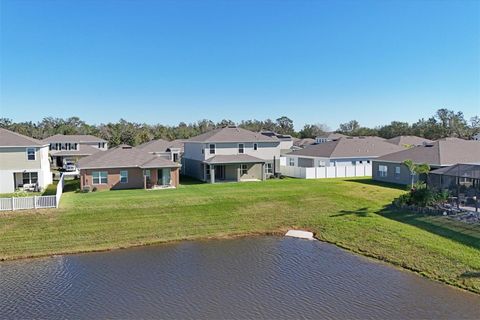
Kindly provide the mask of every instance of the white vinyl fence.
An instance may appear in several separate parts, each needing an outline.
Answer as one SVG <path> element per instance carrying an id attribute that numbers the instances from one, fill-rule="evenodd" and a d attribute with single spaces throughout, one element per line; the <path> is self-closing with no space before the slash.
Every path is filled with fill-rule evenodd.
<path id="1" fill-rule="evenodd" d="M 320 167 L 307 167 L 286 166 L 280 165 L 280 171 L 283 175 L 291 177 L 307 179 L 333 178 L 352 177 L 372 176 L 372 164 L 356 164 L 358 165 L 344 166 Z"/>
<path id="2" fill-rule="evenodd" d="M 0 198 L 0 211 L 6 211 L 34 209 L 51 208 L 58 208 L 63 190 L 64 184 L 64 176 L 62 175 L 59 181 L 57 186 L 56 195 L 46 196 L 15 197 L 7 198 Z"/>

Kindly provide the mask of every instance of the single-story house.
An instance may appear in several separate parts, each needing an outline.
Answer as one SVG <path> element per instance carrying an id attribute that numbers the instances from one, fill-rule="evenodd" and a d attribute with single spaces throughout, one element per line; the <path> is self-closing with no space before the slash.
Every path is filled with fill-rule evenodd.
<path id="1" fill-rule="evenodd" d="M 411 147 L 423 145 L 428 143 L 432 143 L 433 141 L 428 139 L 416 136 L 398 136 L 385 140 L 388 142 L 401 146 L 405 148 L 411 148 Z"/>
<path id="2" fill-rule="evenodd" d="M 13 132 L 6 129 L 0 128 L 0 193 L 11 193 L 18 189 L 29 190 L 33 191 L 45 189 L 48 185 L 52 183 L 52 174 L 50 170 L 50 165 L 48 157 L 48 145 L 36 139 Z"/>
<path id="3" fill-rule="evenodd" d="M 101 189 L 132 189 L 136 188 L 151 189 L 171 187 L 177 187 L 179 184 L 179 172 L 180 164 L 137 148 L 126 145 L 119 146 L 78 160 L 78 167 L 80 171 L 80 180 L 82 190 L 86 187 Z"/>
<path id="4" fill-rule="evenodd" d="M 480 141 L 457 139 L 459 138 L 445 138 L 436 141 L 397 152 L 388 154 L 378 158 L 373 161 L 372 175 L 374 180 L 380 181 L 408 185 L 412 180 L 411 174 L 407 167 L 402 163 L 406 160 L 411 160 L 417 164 L 428 164 L 432 169 L 436 169 L 453 165 L 460 163 L 480 163 Z M 414 181 L 418 181 L 419 177 L 414 177 Z"/>

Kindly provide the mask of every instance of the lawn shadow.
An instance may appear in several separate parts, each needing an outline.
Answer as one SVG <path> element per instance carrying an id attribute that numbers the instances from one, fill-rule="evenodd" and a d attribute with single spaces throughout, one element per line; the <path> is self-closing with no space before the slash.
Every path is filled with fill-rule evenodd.
<path id="1" fill-rule="evenodd" d="M 383 187 L 392 188 L 405 191 L 406 190 L 408 190 L 408 186 L 391 183 L 376 181 L 370 178 L 363 178 L 359 179 L 346 179 L 345 181 L 351 182 L 364 184 L 368 185 L 379 186 Z"/>
<path id="2" fill-rule="evenodd" d="M 387 206 L 378 212 L 376 212 L 384 217 L 420 228 L 424 230 L 474 248 L 476 249 L 480 249 L 480 225 L 476 224 L 476 225 L 453 221 L 446 217 L 440 216 L 432 216 L 423 214 L 415 213 L 397 209 Z"/>
<path id="3" fill-rule="evenodd" d="M 337 214 L 330 216 L 333 217 L 337 217 L 351 215 L 355 215 L 359 217 L 367 217 L 368 215 L 368 208 L 364 207 L 356 210 L 342 210 Z"/>
<path id="4" fill-rule="evenodd" d="M 480 272 L 468 271 L 460 275 L 460 278 L 480 278 Z"/>
<path id="5" fill-rule="evenodd" d="M 183 175 L 180 175 L 180 185 L 192 185 L 205 184 L 205 182 L 201 181 L 191 177 Z"/>

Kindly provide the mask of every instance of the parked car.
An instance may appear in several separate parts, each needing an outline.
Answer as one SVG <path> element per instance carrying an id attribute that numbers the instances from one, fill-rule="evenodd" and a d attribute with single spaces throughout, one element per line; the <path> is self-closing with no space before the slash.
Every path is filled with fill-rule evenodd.
<path id="1" fill-rule="evenodd" d="M 74 162 L 66 162 L 64 165 L 63 169 L 66 171 L 71 172 L 76 171 L 76 166 Z"/>

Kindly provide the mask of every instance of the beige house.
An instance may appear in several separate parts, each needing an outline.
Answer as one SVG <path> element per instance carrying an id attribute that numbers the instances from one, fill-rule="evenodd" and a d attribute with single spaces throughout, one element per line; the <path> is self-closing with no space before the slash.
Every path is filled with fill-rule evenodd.
<path id="1" fill-rule="evenodd" d="M 232 126 L 222 128 L 213 130 L 187 140 L 184 145 L 183 170 L 184 174 L 206 182 L 214 183 L 220 181 L 246 181 L 263 180 L 274 174 L 279 167 L 279 161 L 281 150 L 281 141 L 274 135 L 267 135 Z"/>
<path id="2" fill-rule="evenodd" d="M 50 165 L 48 157 L 48 144 L 43 143 L 38 140 L 1 128 L 0 129 L 0 193 L 11 193 L 18 189 L 22 189 L 31 191 L 36 190 L 42 190 L 52 183 L 52 174 L 50 170 Z"/>
<path id="3" fill-rule="evenodd" d="M 92 155 L 100 151 L 104 151 L 108 149 L 108 143 L 106 140 L 90 135 L 66 135 L 58 134 L 49 137 L 42 140 L 42 143 L 48 144 L 53 166 L 61 168 L 68 161 L 75 163 L 81 158 Z"/>
<path id="4" fill-rule="evenodd" d="M 86 187 L 91 189 L 95 188 L 99 190 L 122 189 L 152 189 L 177 187 L 179 184 L 179 172 L 180 164 L 153 154 L 149 153 L 137 148 L 126 145 L 120 145 L 120 146 L 80 159 L 77 165 L 80 172 L 80 179 L 82 191 Z"/>

